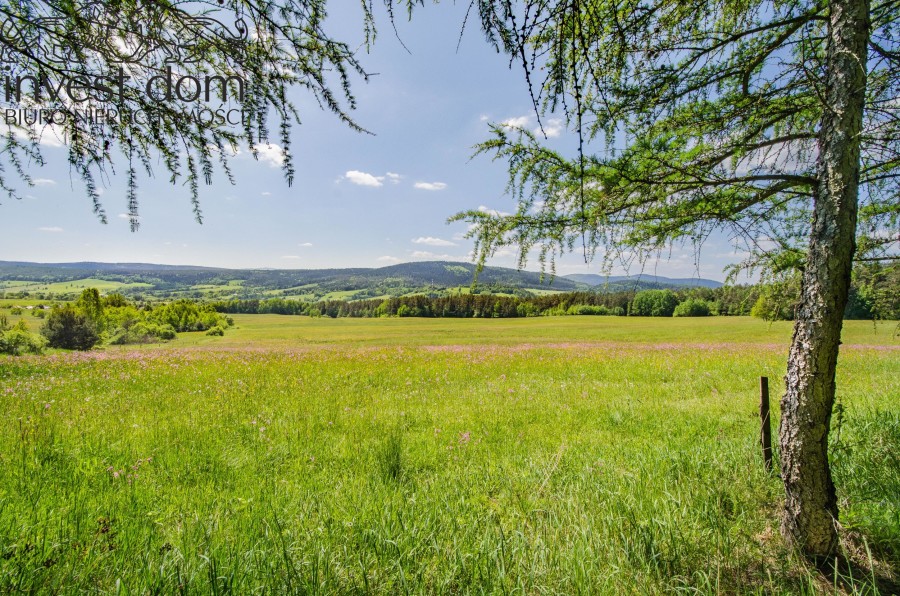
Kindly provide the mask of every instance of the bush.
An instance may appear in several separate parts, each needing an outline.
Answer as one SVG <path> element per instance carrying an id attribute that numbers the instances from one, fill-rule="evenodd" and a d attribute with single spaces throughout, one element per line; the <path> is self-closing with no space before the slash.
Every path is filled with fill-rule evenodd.
<path id="1" fill-rule="evenodd" d="M 219 326 L 215 326 L 211 328 L 206 332 L 207 337 L 208 336 L 223 336 L 224 334 L 224 329 Z"/>
<path id="2" fill-rule="evenodd" d="M 596 305 L 586 305 L 583 304 L 579 305 L 573 305 L 567 310 L 567 314 L 574 315 L 609 315 L 610 313 L 609 309 L 602 305 L 594 306 Z"/>
<path id="3" fill-rule="evenodd" d="M 175 339 L 177 335 L 174 329 L 169 325 L 160 325 L 150 322 L 141 321 L 133 324 L 128 327 L 123 327 L 117 328 L 110 338 L 109 343 L 115 345 L 154 343 L 161 341 Z"/>
<path id="4" fill-rule="evenodd" d="M 4 321 L 0 321 L 0 353 L 13 355 L 30 354 L 41 354 L 46 346 L 47 342 L 43 337 L 29 332 L 25 323 L 21 321 L 10 330 Z"/>
<path id="5" fill-rule="evenodd" d="M 47 338 L 50 347 L 66 349 L 89 350 L 100 341 L 100 336 L 95 323 L 83 312 L 70 305 L 62 307 L 54 307 L 41 329 L 42 335 Z"/>
<path id="6" fill-rule="evenodd" d="M 673 316 L 678 317 L 701 317 L 710 316 L 712 309 L 710 303 L 704 300 L 690 298 L 678 304 L 673 313 Z"/>
<path id="7" fill-rule="evenodd" d="M 800 287 L 798 274 L 786 279 L 767 284 L 761 287 L 759 296 L 751 310 L 751 315 L 768 321 L 787 320 L 793 320 L 795 307 L 799 299 Z"/>
<path id="8" fill-rule="evenodd" d="M 199 306 L 195 303 L 187 300 L 180 300 L 155 309 L 148 315 L 149 319 L 159 324 L 167 324 L 172 326 L 177 332 L 204 331 L 217 326 L 223 327 L 227 325 L 226 317 L 215 311 L 211 305 L 205 305 Z"/>
<path id="9" fill-rule="evenodd" d="M 645 290 L 637 293 L 631 305 L 630 314 L 636 316 L 669 317 L 673 315 L 675 309 L 678 304 L 678 299 L 674 292 L 670 290 Z"/>

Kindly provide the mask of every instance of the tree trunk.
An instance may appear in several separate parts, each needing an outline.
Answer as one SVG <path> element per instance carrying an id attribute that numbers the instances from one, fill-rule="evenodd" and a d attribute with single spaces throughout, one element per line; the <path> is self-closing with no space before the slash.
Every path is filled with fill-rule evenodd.
<path id="1" fill-rule="evenodd" d="M 828 436 L 835 393 L 835 373 L 843 315 L 848 297 L 851 270 L 855 247 L 860 161 L 860 136 L 866 84 L 866 61 L 869 32 L 869 0 L 837 0 L 830 3 L 823 113 L 819 141 L 818 172 L 819 180 L 815 195 L 808 261 L 802 277 L 801 293 L 789 356 L 780 430 L 781 464 L 786 493 L 782 532 L 787 540 L 813 558 L 833 556 L 837 543 L 836 521 L 839 513 L 828 461 Z"/>

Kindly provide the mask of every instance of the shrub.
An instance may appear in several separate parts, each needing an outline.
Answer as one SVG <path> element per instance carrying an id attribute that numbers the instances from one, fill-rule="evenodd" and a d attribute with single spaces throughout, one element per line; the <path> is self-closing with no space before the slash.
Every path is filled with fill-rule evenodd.
<path id="1" fill-rule="evenodd" d="M 219 326 L 214 326 L 209 329 L 206 333 L 207 336 L 224 336 L 224 329 Z"/>
<path id="2" fill-rule="evenodd" d="M 111 307 L 116 308 L 125 307 L 129 305 L 127 300 L 122 294 L 118 293 L 112 293 L 102 299 L 103 307 Z"/>
<path id="3" fill-rule="evenodd" d="M 100 341 L 100 336 L 95 323 L 83 312 L 70 305 L 60 307 L 54 307 L 41 329 L 42 335 L 47 338 L 48 342 L 51 347 L 66 349 L 89 350 Z"/>
<path id="4" fill-rule="evenodd" d="M 119 345 L 132 344 L 155 343 L 159 341 L 176 339 L 176 331 L 169 325 L 160 325 L 150 322 L 141 321 L 133 324 L 127 327 L 121 327 L 115 330 L 109 341 L 110 344 Z"/>
<path id="5" fill-rule="evenodd" d="M 601 305 L 592 305 L 579 304 L 570 306 L 566 312 L 566 314 L 573 315 L 607 315 L 611 314 L 609 309 L 605 306 Z"/>
<path id="6" fill-rule="evenodd" d="M 155 309 L 148 315 L 149 319 L 157 323 L 171 325 L 177 332 L 202 331 L 218 326 L 223 327 L 227 325 L 224 315 L 217 313 L 211 305 L 199 305 L 187 300 L 180 300 Z"/>
<path id="7" fill-rule="evenodd" d="M 711 315 L 711 304 L 704 300 L 690 298 L 678 304 L 673 313 L 673 316 L 678 317 L 703 317 Z"/>
<path id="8" fill-rule="evenodd" d="M 674 292 L 670 290 L 645 290 L 636 294 L 635 298 L 632 302 L 630 312 L 631 316 L 642 316 L 667 317 L 672 316 L 675 309 L 678 304 L 678 299 Z"/>
<path id="9" fill-rule="evenodd" d="M 795 306 L 799 299 L 800 288 L 799 275 L 796 274 L 790 277 L 767 284 L 761 287 L 759 296 L 751 310 L 751 315 L 768 321 L 793 320 Z"/>
<path id="10" fill-rule="evenodd" d="M 0 353 L 13 355 L 30 354 L 38 354 L 42 353 L 47 343 L 43 337 L 29 332 L 27 327 L 23 321 L 21 321 L 10 329 L 4 324 L 0 325 Z"/>

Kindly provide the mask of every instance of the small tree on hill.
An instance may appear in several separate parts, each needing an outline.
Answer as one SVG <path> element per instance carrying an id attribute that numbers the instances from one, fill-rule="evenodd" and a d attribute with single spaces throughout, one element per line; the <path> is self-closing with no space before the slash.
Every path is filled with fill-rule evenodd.
<path id="1" fill-rule="evenodd" d="M 54 307 L 41 329 L 41 333 L 46 337 L 51 347 L 74 350 L 88 350 L 95 346 L 100 340 L 100 335 L 94 322 L 87 314 L 70 304 L 60 307 Z"/>

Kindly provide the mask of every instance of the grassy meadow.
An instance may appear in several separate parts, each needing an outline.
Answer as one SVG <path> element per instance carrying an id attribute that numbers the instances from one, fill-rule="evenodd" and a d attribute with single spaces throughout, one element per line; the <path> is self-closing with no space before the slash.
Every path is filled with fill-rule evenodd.
<path id="1" fill-rule="evenodd" d="M 167 345 L 0 359 L 0 591 L 41 593 L 204 594 L 484 593 L 565 594 L 757 593 L 761 594 L 894 593 L 900 571 L 900 350 L 896 323 L 846 322 L 838 376 L 839 406 L 833 424 L 832 456 L 849 564 L 838 573 L 817 571 L 793 555 L 781 540 L 776 520 L 782 489 L 778 476 L 764 472 L 758 446 L 758 377 L 769 375 L 777 407 L 791 327 L 747 318 L 663 319 L 580 317 L 486 320 L 418 319 L 338 319 L 245 315 L 221 338 L 186 333 Z"/>

